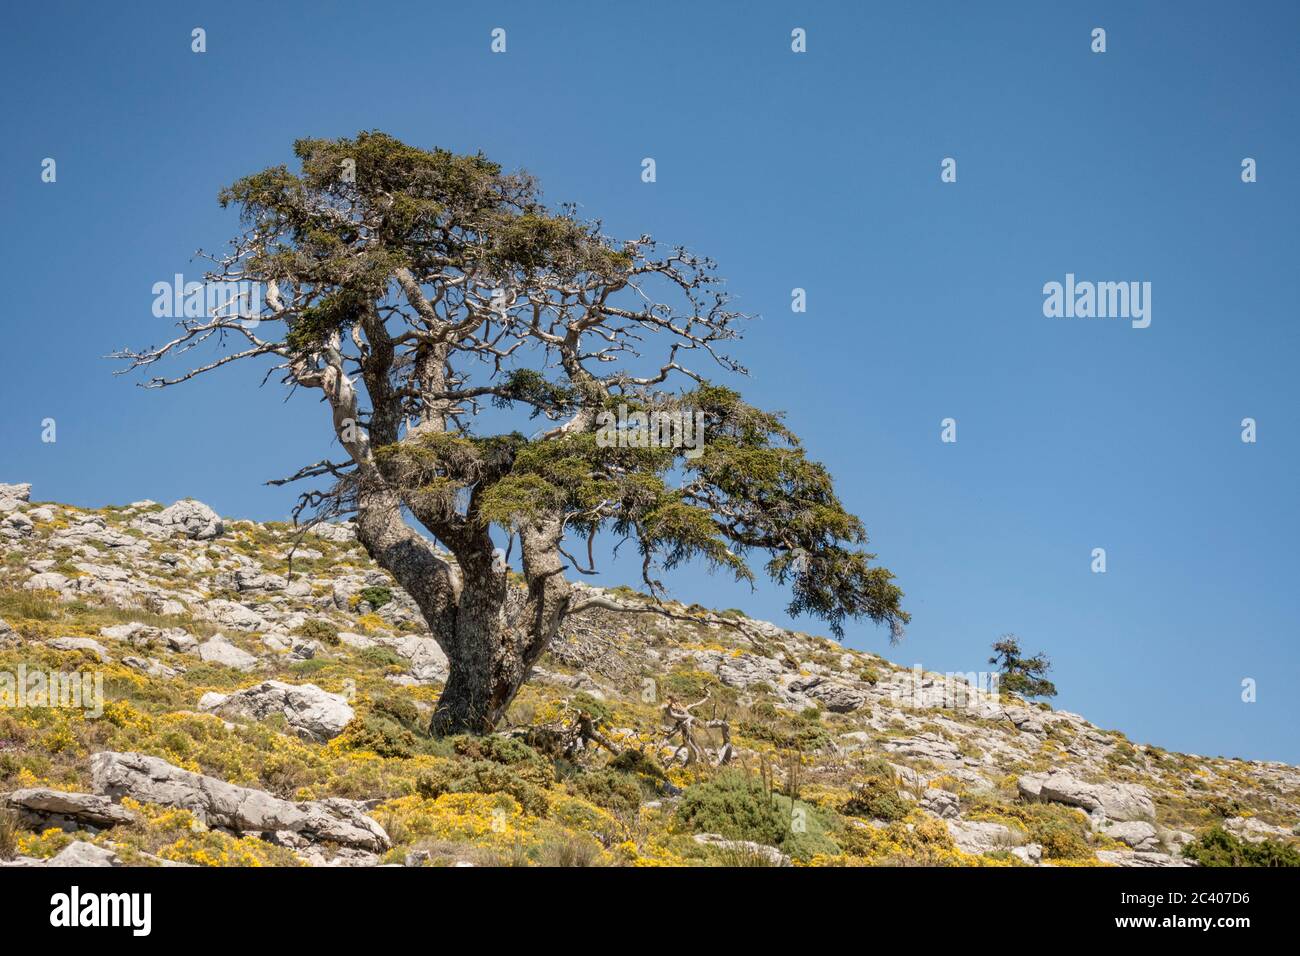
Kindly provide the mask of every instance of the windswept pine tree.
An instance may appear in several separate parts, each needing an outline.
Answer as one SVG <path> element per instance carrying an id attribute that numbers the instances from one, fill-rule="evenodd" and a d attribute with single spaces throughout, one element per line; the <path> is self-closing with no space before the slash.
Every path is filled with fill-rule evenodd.
<path id="1" fill-rule="evenodd" d="M 134 370 L 205 345 L 238 343 L 189 371 L 148 380 L 147 387 L 170 386 L 238 361 L 265 362 L 288 388 L 319 392 L 342 455 L 322 459 L 281 480 L 320 481 L 300 499 L 298 515 L 355 514 L 357 535 L 369 554 L 409 592 L 450 661 L 450 675 L 432 719 L 436 733 L 487 732 L 494 727 L 565 618 L 592 609 L 673 615 L 668 606 L 582 596 L 565 574 L 595 572 L 601 531 L 635 543 L 647 587 L 659 597 L 659 572 L 695 559 L 744 581 L 755 578 L 749 555 L 760 554 L 765 574 L 793 591 L 789 612 L 823 617 L 838 637 L 847 618 L 870 618 L 897 636 L 908 619 L 891 572 L 873 564 L 863 525 L 839 501 L 826 468 L 809 458 L 780 415 L 749 406 L 736 391 L 708 381 L 707 370 L 746 371 L 724 351 L 746 316 L 731 309 L 712 261 L 680 248 L 662 249 L 648 236 L 617 242 L 571 208 L 547 209 L 533 179 L 477 156 L 419 149 L 376 131 L 338 140 L 304 139 L 294 144 L 300 172 L 279 165 L 241 179 L 220 193 L 221 205 L 238 208 L 244 226 L 225 254 L 213 256 L 207 282 L 264 288 L 265 307 L 254 314 L 235 299 L 204 317 L 181 319 L 179 335 L 159 347 L 118 353 Z M 511 586 L 509 556 L 516 556 L 524 587 Z M 493 525 L 510 541 L 506 555 L 494 544 Z M 435 541 L 455 558 L 443 561 Z"/>
<path id="2" fill-rule="evenodd" d="M 992 646 L 993 654 L 987 662 L 1000 668 L 1000 688 L 1027 698 L 1057 696 L 1056 686 L 1044 676 L 1053 666 L 1046 654 L 1041 652 L 1030 657 L 1024 657 L 1017 635 L 1005 634 Z"/>

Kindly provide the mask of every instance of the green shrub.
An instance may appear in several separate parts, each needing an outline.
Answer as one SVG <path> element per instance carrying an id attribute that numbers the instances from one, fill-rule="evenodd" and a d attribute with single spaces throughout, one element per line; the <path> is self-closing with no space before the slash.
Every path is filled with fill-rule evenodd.
<path id="1" fill-rule="evenodd" d="M 389 603 L 394 599 L 390 588 L 382 586 L 370 586 L 362 589 L 359 593 L 362 600 L 367 603 L 376 610 Z"/>
<path id="2" fill-rule="evenodd" d="M 340 644 L 338 628 L 329 622 L 317 619 L 308 619 L 294 629 L 293 633 L 308 639 L 317 640 L 329 646 L 336 646 Z"/>
<path id="3" fill-rule="evenodd" d="M 836 855 L 842 851 L 832 836 L 839 823 L 833 814 L 828 814 L 817 807 L 797 799 L 793 801 L 793 814 L 791 810 L 792 800 L 783 794 L 773 794 L 772 799 L 782 816 L 786 826 L 786 835 L 779 847 L 794 860 L 806 861 L 819 854 Z"/>
<path id="4" fill-rule="evenodd" d="M 387 647 L 376 645 L 364 649 L 357 655 L 358 659 L 373 665 L 384 667 L 404 664 L 403 660 L 395 651 Z"/>
<path id="5" fill-rule="evenodd" d="M 1043 857 L 1047 859 L 1080 859 L 1092 856 L 1092 851 L 1082 834 L 1076 829 L 1060 822 L 1049 821 L 1037 828 L 1033 835 L 1035 841 L 1041 844 Z"/>
<path id="6" fill-rule="evenodd" d="M 408 728 L 382 713 L 372 712 L 354 717 L 344 730 L 339 739 L 342 746 L 352 750 L 371 751 L 385 758 L 410 758 L 418 752 L 418 742 L 414 733 Z"/>
<path id="7" fill-rule="evenodd" d="M 574 775 L 568 782 L 569 789 L 576 795 L 614 812 L 626 815 L 634 814 L 640 806 L 642 795 L 642 787 L 635 777 L 627 773 L 607 769 Z"/>
<path id="8" fill-rule="evenodd" d="M 1295 846 L 1275 841 L 1253 843 L 1241 839 L 1217 826 L 1201 835 L 1198 840 L 1184 847 L 1183 855 L 1206 867 L 1300 867 L 1300 853 Z"/>
<path id="9" fill-rule="evenodd" d="M 779 847 L 787 835 L 787 820 L 759 782 L 738 771 L 724 771 L 711 780 L 692 785 L 683 792 L 675 812 L 676 821 L 688 831 L 698 833 L 718 833 L 730 839 L 746 840 Z"/>
<path id="10" fill-rule="evenodd" d="M 910 812 L 910 804 L 899 795 L 900 782 L 894 768 L 883 759 L 873 758 L 862 767 L 863 779 L 855 785 L 851 796 L 841 809 L 845 815 L 885 820 L 889 822 L 900 820 Z"/>
<path id="11" fill-rule="evenodd" d="M 511 768 L 490 760 L 479 760 L 466 765 L 450 761 L 446 764 L 421 772 L 415 783 L 416 792 L 425 798 L 433 799 L 445 793 L 504 793 L 514 798 L 526 812 L 538 816 L 546 816 L 548 806 L 545 791 L 522 777 Z"/>
<path id="12" fill-rule="evenodd" d="M 510 767 L 516 775 L 537 786 L 548 787 L 554 780 L 555 774 L 551 763 L 518 738 L 496 735 L 476 736 L 460 735 L 448 739 L 454 752 L 475 761 L 489 761 Z"/>

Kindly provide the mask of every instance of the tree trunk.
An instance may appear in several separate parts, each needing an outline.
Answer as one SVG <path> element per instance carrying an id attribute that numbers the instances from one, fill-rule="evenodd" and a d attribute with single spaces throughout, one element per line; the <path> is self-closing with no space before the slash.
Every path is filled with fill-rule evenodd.
<path id="1" fill-rule="evenodd" d="M 441 642 L 449 660 L 449 677 L 437 704 L 431 724 L 431 731 L 437 735 L 466 733 L 481 734 L 490 732 L 504 714 L 527 674 L 506 616 L 507 575 L 479 562 L 463 569 L 464 582 L 456 617 L 454 633 Z"/>
<path id="2" fill-rule="evenodd" d="M 434 735 L 489 733 L 496 727 L 558 629 L 568 604 L 569 592 L 557 546 L 563 529 L 558 517 L 519 529 L 527 591 L 510 588 L 507 571 L 494 561 L 492 542 L 485 526 L 445 534 L 457 559 L 454 570 L 436 556 L 430 543 L 407 527 L 401 513 L 401 500 L 378 475 L 372 475 L 359 494 L 358 536 L 370 555 L 415 599 L 426 622 L 449 661 L 449 675 L 429 726 Z M 418 515 L 426 527 L 437 524 Z"/>
<path id="3" fill-rule="evenodd" d="M 434 712 L 430 730 L 437 735 L 461 733 L 489 734 L 503 717 L 537 661 L 559 629 L 570 595 L 557 547 L 562 528 L 559 518 L 520 528 L 527 593 L 510 592 L 507 574 L 488 565 L 466 566 L 454 640 L 444 643 L 450 666 L 449 677 Z"/>

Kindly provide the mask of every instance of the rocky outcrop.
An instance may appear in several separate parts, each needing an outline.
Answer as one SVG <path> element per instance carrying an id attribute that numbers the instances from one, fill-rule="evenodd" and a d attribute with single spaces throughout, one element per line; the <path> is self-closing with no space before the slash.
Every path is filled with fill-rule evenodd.
<path id="1" fill-rule="evenodd" d="M 51 826 L 72 830 L 87 826 L 101 829 L 132 822 L 134 815 L 104 795 L 65 792 L 44 788 L 28 788 L 14 791 L 2 798 L 11 808 L 17 811 L 25 824 L 45 828 Z"/>
<path id="2" fill-rule="evenodd" d="M 834 713 L 850 713 L 861 708 L 867 701 L 867 695 L 846 682 L 832 679 L 818 675 L 797 678 L 786 686 L 790 692 L 802 695 L 820 703 L 827 710 Z"/>
<path id="3" fill-rule="evenodd" d="M 1102 831 L 1105 835 L 1122 843 L 1136 851 L 1158 851 L 1162 848 L 1156 827 L 1150 823 L 1143 821 L 1135 820 L 1116 823 L 1103 827 Z"/>
<path id="4" fill-rule="evenodd" d="M 972 854 L 980 854 L 1000 850 L 1009 850 L 1025 841 L 1018 838 L 1010 828 L 1002 824 L 990 822 L 956 820 L 950 819 L 944 821 L 957 847 L 964 852 Z"/>
<path id="5" fill-rule="evenodd" d="M 89 638 L 68 636 L 49 639 L 44 643 L 55 650 L 68 651 L 79 651 L 91 653 L 103 663 L 109 663 L 111 658 L 106 648 L 96 640 Z"/>
<path id="6" fill-rule="evenodd" d="M 242 787 L 175 767 L 159 758 L 139 754 L 105 751 L 93 755 L 89 761 L 95 791 L 117 799 L 128 796 L 137 801 L 187 809 L 205 824 L 239 833 L 272 834 L 284 832 L 312 842 L 330 842 L 374 852 L 386 851 L 391 844 L 381 825 L 363 813 L 360 804 L 339 798 L 294 803 L 259 790 Z"/>
<path id="7" fill-rule="evenodd" d="M 231 643 L 220 634 L 197 646 L 196 652 L 202 661 L 221 665 L 245 672 L 253 670 L 260 664 L 258 658 Z"/>
<path id="8" fill-rule="evenodd" d="M 358 547 L 351 524 L 318 526 L 314 536 L 283 525 L 227 521 L 217 538 L 210 508 L 186 501 L 164 510 L 149 501 L 94 512 L 66 505 L 32 505 L 26 486 L 0 486 L 0 592 L 29 589 L 3 605 L 11 627 L 0 621 L 0 649 L 31 648 L 45 665 L 109 669 L 135 717 L 126 727 L 81 715 L 68 721 L 79 748 L 64 750 L 56 774 L 12 795 L 23 831 L 57 826 L 91 840 L 65 850 L 67 860 L 86 865 L 120 865 L 111 841 L 140 836 L 115 794 L 191 808 L 213 828 L 262 837 L 314 865 L 378 865 L 386 841 L 366 805 L 340 799 L 298 803 L 288 796 L 301 784 L 323 788 L 337 778 L 350 794 L 382 797 L 415 791 L 420 759 L 384 758 L 382 779 L 354 772 L 374 759 L 354 760 L 353 747 L 427 754 L 429 714 L 449 665 L 410 597 Z M 1171 754 L 1101 730 L 1079 715 L 988 692 L 974 675 L 936 675 L 764 622 L 745 620 L 743 632 L 679 606 L 682 618 L 591 611 L 565 620 L 555 641 L 534 667 L 519 723 L 545 724 L 581 695 L 605 701 L 618 722 L 601 730 L 612 747 L 669 762 L 686 757 L 663 740 L 657 702 L 676 684 L 709 701 L 696 711 L 699 780 L 707 780 L 722 762 L 752 768 L 797 749 L 802 780 L 837 827 L 879 826 L 836 811 L 871 765 L 897 776 L 884 791 L 944 828 L 964 853 L 1055 866 L 1063 847 L 1029 842 L 1036 818 L 1017 803 L 1041 800 L 1078 809 L 1049 815 L 1073 836 L 1068 862 L 1130 866 L 1184 866 L 1181 849 L 1205 831 L 1197 811 L 1209 801 L 1241 807 L 1223 826 L 1245 840 L 1298 842 L 1300 771 L 1282 764 Z M 458 802 L 426 795 L 390 802 L 374 815 L 401 828 L 407 855 L 443 856 L 411 845 L 425 836 L 408 824 L 431 813 L 460 816 Z M 711 822 L 695 840 L 738 862 L 784 863 L 784 853 Z M 238 754 L 252 789 L 167 764 L 173 752 L 224 768 L 217 754 Z M 38 769 L 46 729 L 18 714 L 34 731 L 0 740 L 0 758 Z M 670 825 L 681 790 L 665 782 L 649 833 Z M 604 768 L 611 756 L 587 739 L 572 758 L 578 771 Z M 291 758 L 283 764 L 249 755 L 277 734 Z M 452 840 L 480 863 L 494 835 Z M 355 708 L 366 720 L 366 735 L 341 740 Z M 458 752 L 436 758 L 467 772 L 477 757 Z M 337 690 L 352 679 L 361 705 L 306 680 Z M 100 785 L 104 792 L 70 794 L 46 787 Z M 122 844 L 121 859 L 163 865 Z M 724 751 L 722 733 L 712 718 L 730 722 L 731 748 Z M 575 594 L 598 597 L 604 591 L 575 581 Z M 479 765 L 485 788 L 501 783 Z M 546 827 L 573 829 L 552 813 Z M 20 859 L 16 865 L 46 866 L 51 860 Z M 1198 820 L 1195 834 L 1171 828 Z M 478 827 L 481 807 L 464 814 Z M 86 783 L 95 760 L 97 785 Z M 566 780 L 545 789 L 565 793 Z"/>
<path id="9" fill-rule="evenodd" d="M 1224 821 L 1223 828 L 1228 832 L 1248 842 L 1262 842 L 1266 840 L 1274 840 L 1291 836 L 1290 832 L 1284 828 L 1268 824 L 1252 817 L 1234 817 Z"/>
<path id="10" fill-rule="evenodd" d="M 1027 800 L 1061 803 L 1079 808 L 1090 814 L 1099 814 L 1110 821 L 1155 821 L 1155 809 L 1148 791 L 1142 786 L 1124 783 L 1087 783 L 1067 773 L 1058 771 L 1044 774 L 1031 774 L 1020 777 L 1017 784 L 1020 795 Z"/>
<path id="11" fill-rule="evenodd" d="M 212 540 L 224 534 L 224 524 L 221 518 L 208 506 L 196 500 L 184 499 L 159 512 L 153 512 L 142 515 L 131 522 L 131 526 L 152 538 L 165 539 L 178 536 L 193 540 Z"/>
<path id="12" fill-rule="evenodd" d="M 261 615 L 249 608 L 236 602 L 222 599 L 215 599 L 207 602 L 196 614 L 214 622 L 221 626 L 235 630 L 252 632 L 266 630 L 267 622 Z"/>
<path id="13" fill-rule="evenodd" d="M 18 484 L 8 484 L 0 483 L 0 514 L 13 512 L 30 501 L 31 483 Z"/>
<path id="14" fill-rule="evenodd" d="M 354 716 L 353 709 L 342 696 L 326 692 L 312 684 L 296 685 L 270 680 L 230 695 L 205 694 L 199 705 L 201 710 L 227 717 L 242 717 L 254 720 L 264 720 L 273 715 L 280 715 L 294 731 L 303 738 L 323 742 L 339 735 Z"/>

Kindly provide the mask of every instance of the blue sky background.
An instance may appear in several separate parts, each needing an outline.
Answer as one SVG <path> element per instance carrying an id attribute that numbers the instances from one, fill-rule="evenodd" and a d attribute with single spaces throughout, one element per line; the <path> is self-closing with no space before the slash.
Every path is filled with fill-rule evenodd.
<path id="1" fill-rule="evenodd" d="M 1056 661 L 1057 705 L 1171 750 L 1300 762 L 1296 475 L 1300 449 L 1295 410 L 1299 6 L 1293 3 L 941 3 L 368 4 L 28 4 L 3 36 L 4 373 L 0 380 L 0 481 L 32 481 L 35 498 L 88 505 L 197 496 L 231 517 L 285 518 L 294 493 L 262 484 L 329 453 L 327 424 L 312 400 L 288 402 L 253 369 L 231 370 L 162 393 L 139 390 L 100 356 L 169 337 L 169 322 L 151 316 L 152 283 L 200 270 L 192 251 L 218 248 L 234 234 L 234 218 L 214 202 L 222 184 L 291 157 L 292 140 L 379 128 L 416 145 L 475 151 L 538 175 L 550 202 L 576 200 L 615 235 L 650 233 L 716 257 L 740 308 L 762 315 L 735 351 L 753 371 L 743 390 L 753 403 L 780 410 L 837 477 L 847 505 L 864 518 L 881 561 L 896 571 L 915 619 L 901 648 L 872 626 L 850 626 L 848 643 L 938 671 L 982 670 L 991 642 L 1009 630 Z M 1044 318 L 1041 287 L 1070 271 L 1082 279 L 1151 281 L 1153 325 Z M 771 585 L 749 589 L 693 569 L 670 576 L 674 596 L 784 622 L 787 596 Z M 489 30 L 507 28 L 508 54 L 489 53 Z M 790 53 L 790 29 L 807 28 L 809 53 Z M 957 418 L 959 443 L 941 444 L 939 421 Z M 1259 443 L 1241 443 L 1239 420 L 1258 419 Z M 790 313 L 790 289 L 808 289 L 808 313 Z M 958 183 L 939 183 L 943 157 L 958 159 Z M 1107 28 L 1108 53 L 1089 52 L 1092 27 Z M 1092 548 L 1107 548 L 1109 573 L 1090 573 Z M 1258 159 L 1259 183 L 1239 181 L 1244 156 Z M 192 27 L 207 29 L 208 53 L 190 53 Z M 658 183 L 640 182 L 642 157 L 657 159 Z M 40 421 L 57 419 L 58 443 L 40 443 Z M 58 160 L 58 183 L 40 182 L 42 158 Z M 1258 703 L 1240 702 L 1242 678 L 1258 680 Z M 603 580 L 635 582 L 635 567 L 621 563 Z"/>

